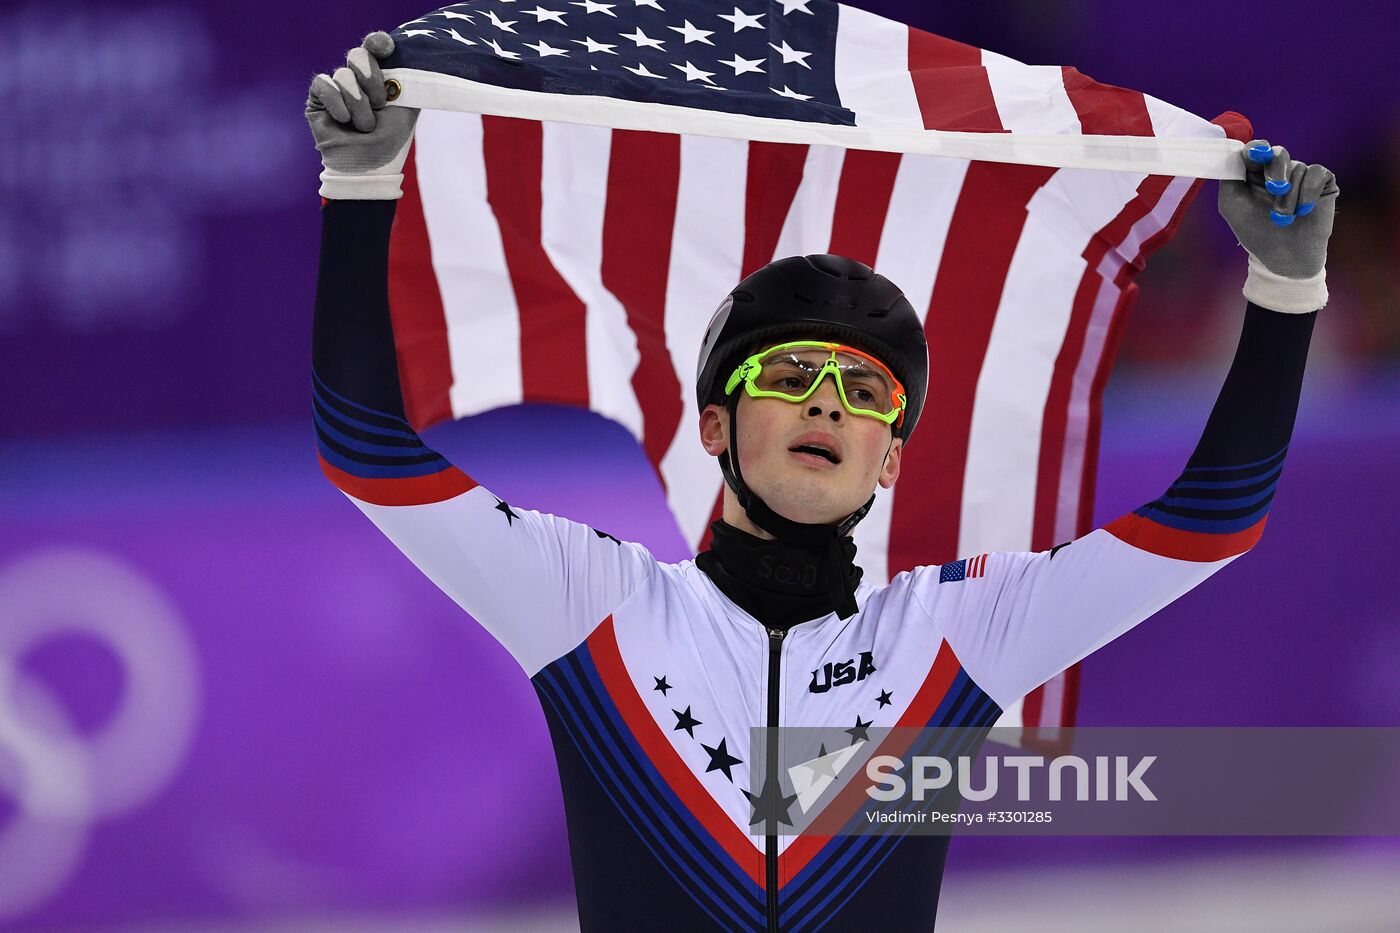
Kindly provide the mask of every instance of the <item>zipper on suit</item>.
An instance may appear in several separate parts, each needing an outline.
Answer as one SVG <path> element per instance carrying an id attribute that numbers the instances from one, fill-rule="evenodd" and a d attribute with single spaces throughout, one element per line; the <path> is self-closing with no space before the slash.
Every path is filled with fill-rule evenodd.
<path id="1" fill-rule="evenodd" d="M 769 780 L 777 782 L 779 774 L 778 767 L 779 756 L 778 726 L 780 699 L 780 673 L 781 651 L 786 629 L 768 628 L 769 644 L 765 782 L 761 793 L 765 793 Z M 765 851 L 767 922 L 768 933 L 779 933 L 778 898 L 778 839 L 776 833 L 777 825 L 765 825 Z"/>

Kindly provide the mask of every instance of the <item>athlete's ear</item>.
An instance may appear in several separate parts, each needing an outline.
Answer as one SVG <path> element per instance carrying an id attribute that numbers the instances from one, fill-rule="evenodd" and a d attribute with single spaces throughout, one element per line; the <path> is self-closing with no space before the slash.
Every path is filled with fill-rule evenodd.
<path id="1" fill-rule="evenodd" d="M 902 457 L 902 439 L 894 438 L 888 451 L 879 476 L 879 485 L 884 488 L 891 488 L 897 479 L 900 472 Z"/>
<path id="2" fill-rule="evenodd" d="M 728 413 L 721 405 L 709 404 L 701 412 L 699 418 L 699 428 L 702 445 L 707 453 L 713 456 L 719 456 L 727 450 Z"/>

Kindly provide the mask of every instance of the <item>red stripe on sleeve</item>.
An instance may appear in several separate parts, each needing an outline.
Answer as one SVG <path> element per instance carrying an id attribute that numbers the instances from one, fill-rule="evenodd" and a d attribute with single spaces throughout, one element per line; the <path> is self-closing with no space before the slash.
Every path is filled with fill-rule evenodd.
<path id="1" fill-rule="evenodd" d="M 638 346 L 640 360 L 630 380 L 643 416 L 642 447 L 656 469 L 675 438 L 682 416 L 682 390 L 666 343 L 665 326 L 666 295 L 680 171 L 680 137 L 674 134 L 613 130 L 611 143 L 603 233 L 602 283 L 623 306 Z"/>
<path id="2" fill-rule="evenodd" d="M 925 326 L 931 356 L 927 410 L 903 460 L 901 479 L 895 487 L 889 541 L 889 571 L 891 576 L 919 565 L 945 563 L 957 557 L 964 470 L 976 387 L 1010 262 L 1026 221 L 1028 201 L 1057 170 L 1047 167 L 973 162 L 969 166 L 949 228 Z"/>
<path id="3" fill-rule="evenodd" d="M 909 29 L 908 65 L 925 129 L 951 131 L 1000 133 L 1007 132 L 1000 118 L 986 69 L 981 64 L 981 49 L 916 29 Z"/>
<path id="4" fill-rule="evenodd" d="M 648 710 L 626 669 L 616 642 L 613 617 L 609 616 L 586 640 L 588 649 L 608 693 L 630 731 L 670 789 L 677 794 L 688 812 L 695 816 L 744 872 L 760 887 L 764 885 L 764 856 L 714 799 L 675 750 Z"/>
<path id="5" fill-rule="evenodd" d="M 418 431 L 452 417 L 449 394 L 453 381 L 444 308 L 432 260 L 432 246 L 428 235 L 416 173 L 416 144 L 410 150 L 404 166 L 403 196 L 396 208 L 390 242 L 388 290 L 390 309 L 404 409 L 408 422 Z"/>
<path id="6" fill-rule="evenodd" d="M 557 403 L 588 407 L 589 401 L 585 306 L 549 260 L 541 239 L 543 128 L 539 121 L 483 115 L 483 152 L 486 170 L 488 200 L 499 223 L 504 254 L 520 314 L 520 343 L 523 401 Z"/>
<path id="7" fill-rule="evenodd" d="M 420 477 L 387 479 L 358 477 L 343 471 L 328 462 L 318 454 L 322 471 L 331 482 L 348 495 L 367 503 L 384 506 L 405 506 L 430 504 L 454 498 L 480 485 L 457 467 L 450 467 L 438 473 Z"/>
<path id="8" fill-rule="evenodd" d="M 1255 545 L 1262 535 L 1267 519 L 1267 514 L 1253 525 L 1241 531 L 1227 534 L 1209 534 L 1171 528 L 1134 513 L 1129 513 L 1104 526 L 1105 530 L 1131 546 L 1164 557 L 1193 562 L 1215 562 L 1244 553 Z"/>

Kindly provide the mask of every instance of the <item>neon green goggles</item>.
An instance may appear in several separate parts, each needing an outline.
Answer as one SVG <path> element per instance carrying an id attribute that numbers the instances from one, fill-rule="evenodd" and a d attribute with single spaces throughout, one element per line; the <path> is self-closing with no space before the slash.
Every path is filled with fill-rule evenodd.
<path id="1" fill-rule="evenodd" d="M 803 340 L 780 344 L 750 356 L 736 368 L 726 383 L 725 396 L 733 393 L 742 381 L 749 397 L 782 399 L 794 403 L 804 402 L 812 395 L 828 374 L 832 375 L 843 407 L 851 414 L 875 418 L 887 424 L 898 426 L 907 408 L 907 395 L 904 387 L 885 364 L 868 354 L 847 345 L 826 341 Z"/>

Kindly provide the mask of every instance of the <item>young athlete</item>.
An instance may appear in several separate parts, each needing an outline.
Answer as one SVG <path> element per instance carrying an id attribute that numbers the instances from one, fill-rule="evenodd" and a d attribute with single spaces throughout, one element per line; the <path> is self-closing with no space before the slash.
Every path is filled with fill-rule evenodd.
<path id="1" fill-rule="evenodd" d="M 991 553 L 900 574 L 885 587 L 863 582 L 849 533 L 868 508 L 875 488 L 897 481 L 904 444 L 925 412 L 929 360 L 919 319 L 896 286 L 857 261 L 830 255 L 784 258 L 748 276 L 720 304 L 699 353 L 700 443 L 718 459 L 727 484 L 712 547 L 692 561 L 662 564 L 639 545 L 502 501 L 425 445 L 404 417 L 387 296 L 388 241 L 416 111 L 388 107 L 378 61 L 393 49 L 389 36 L 375 32 L 333 75 L 314 79 L 306 112 L 322 159 L 323 235 L 314 327 L 314 413 L 323 471 L 423 572 L 500 640 L 533 679 L 550 728 L 563 788 L 581 924 L 585 930 L 906 930 L 932 928 L 948 837 L 781 835 L 786 797 L 772 784 L 750 794 L 747 736 L 754 726 L 841 726 L 857 743 L 872 726 L 989 726 L 1009 704 L 1183 594 L 1251 547 L 1262 532 L 1289 442 L 1313 323 L 1326 298 L 1324 263 L 1338 189 L 1331 173 L 1259 141 L 1246 150 L 1247 181 L 1221 183 L 1219 209 L 1249 254 L 1244 324 L 1236 357 L 1202 437 L 1180 478 L 1158 499 L 1081 538 L 1040 553 Z"/>

